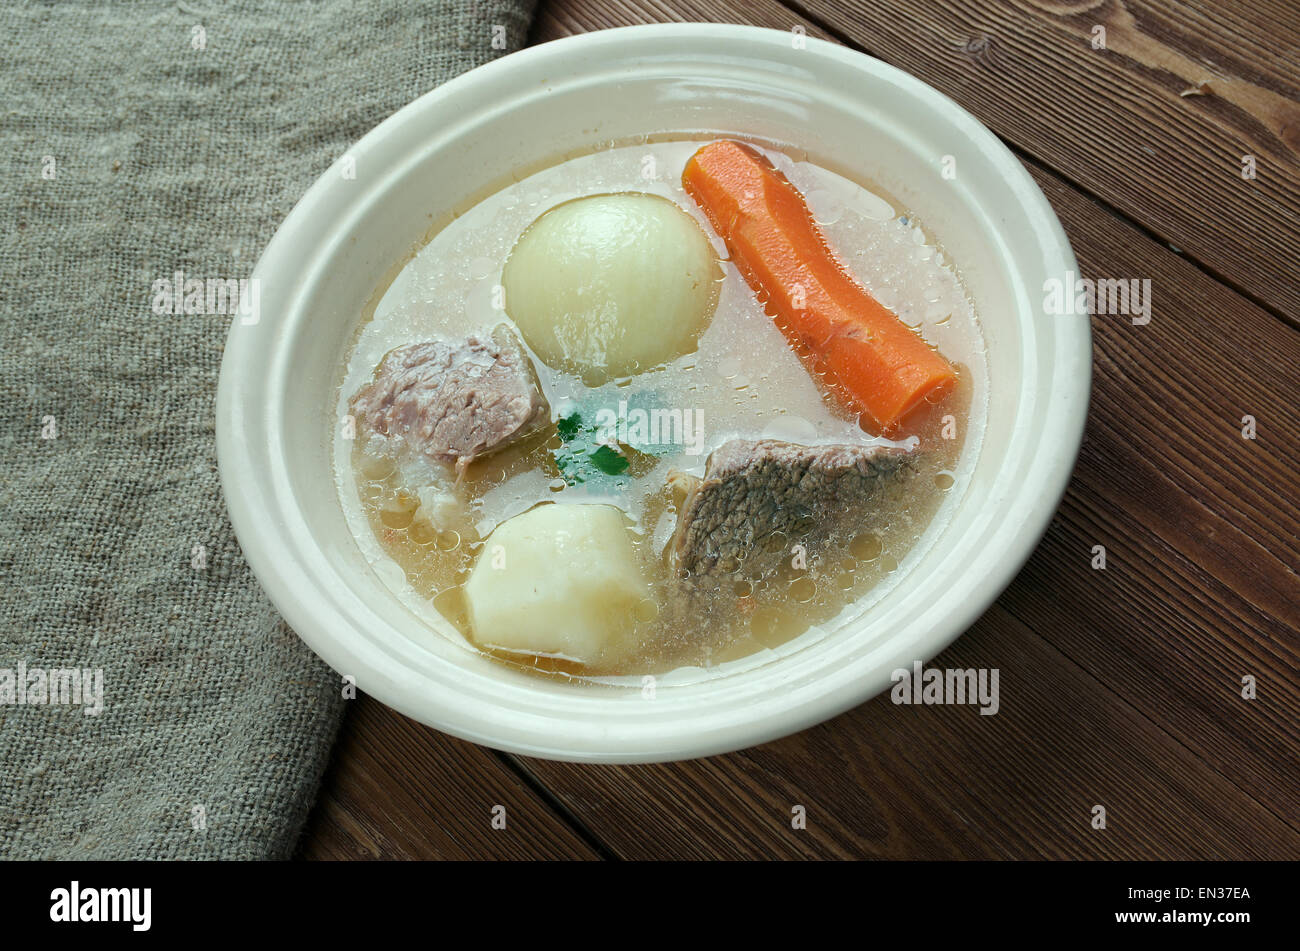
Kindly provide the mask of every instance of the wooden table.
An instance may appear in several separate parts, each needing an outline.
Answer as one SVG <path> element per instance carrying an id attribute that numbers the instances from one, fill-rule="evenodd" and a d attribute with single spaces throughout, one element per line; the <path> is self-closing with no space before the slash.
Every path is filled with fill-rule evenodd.
<path id="1" fill-rule="evenodd" d="M 299 852 L 306 858 L 702 858 L 803 857 L 962 858 L 1300 858 L 1300 655 L 1296 460 L 1300 449 L 1300 9 L 1290 0 L 1185 4 L 1167 0 L 848 0 L 683 0 L 542 0 L 530 42 L 614 26 L 669 20 L 730 21 L 789 30 L 796 25 L 894 64 L 944 91 L 997 132 L 1039 182 L 1064 223 L 1085 276 L 1151 279 L 1154 308 L 1151 323 L 1137 327 L 1124 317 L 1094 317 L 1094 392 L 1086 440 L 1065 500 L 1036 552 L 1003 597 L 933 665 L 1001 669 L 1001 711 L 982 718 L 974 707 L 897 707 L 885 696 L 791 738 L 732 755 L 663 766 L 591 767 L 518 758 L 448 738 L 363 697 L 354 702 Z M 791 829 L 795 804 L 807 808 L 807 828 Z M 496 804 L 507 807 L 507 829 L 492 828 Z M 1095 545 L 1106 548 L 1106 569 L 1092 567 Z M 1092 827 L 1095 805 L 1105 807 L 1105 829 Z M 1254 678 L 1255 697 L 1243 698 L 1244 677 Z M 1242 438 L 1247 416 L 1254 418 L 1255 438 Z"/>

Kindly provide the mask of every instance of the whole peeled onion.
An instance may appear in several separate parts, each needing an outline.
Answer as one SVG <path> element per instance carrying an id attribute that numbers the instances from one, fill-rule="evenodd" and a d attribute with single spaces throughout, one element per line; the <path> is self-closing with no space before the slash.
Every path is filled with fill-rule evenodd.
<path id="1" fill-rule="evenodd" d="M 716 308 L 719 266 L 712 246 L 697 221 L 669 199 L 642 193 L 616 193 L 590 196 L 568 201 L 545 212 L 520 237 L 506 263 L 503 276 L 506 309 L 531 348 L 547 365 L 579 374 L 590 386 L 650 369 L 692 350 Z"/>

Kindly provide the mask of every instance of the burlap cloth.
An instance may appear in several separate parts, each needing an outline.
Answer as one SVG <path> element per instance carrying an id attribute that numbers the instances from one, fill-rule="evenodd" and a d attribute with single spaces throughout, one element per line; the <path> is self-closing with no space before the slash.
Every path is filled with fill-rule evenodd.
<path id="1" fill-rule="evenodd" d="M 228 317 L 154 313 L 152 283 L 179 270 L 203 278 L 247 278 L 262 247 L 308 185 L 373 125 L 439 82 L 524 44 L 532 0 L 326 3 L 0 4 L 0 209 L 0 441 L 0 853 L 9 858 L 249 858 L 289 856 L 312 802 L 343 707 L 339 680 L 285 625 L 249 573 L 226 517 L 214 454 L 214 396 Z M 88 716 L 83 705 L 4 696 L 21 664 L 29 670 L 72 668 L 103 671 L 103 712 Z"/>

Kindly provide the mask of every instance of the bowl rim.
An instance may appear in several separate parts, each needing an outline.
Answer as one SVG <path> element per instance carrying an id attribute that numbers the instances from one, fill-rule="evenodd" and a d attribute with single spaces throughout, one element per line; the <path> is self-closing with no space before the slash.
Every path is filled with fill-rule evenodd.
<path id="1" fill-rule="evenodd" d="M 409 672 L 393 668 L 391 658 L 364 649 L 355 635 L 338 637 L 322 582 L 286 558 L 283 521 L 272 492 L 246 491 L 246 473 L 256 470 L 259 445 L 243 437 L 239 424 L 253 412 L 244 361 L 256 350 L 253 335 L 237 316 L 232 322 L 221 367 L 216 404 L 216 444 L 221 483 L 235 533 L 251 570 L 294 632 L 337 671 L 349 671 L 367 691 L 396 710 L 458 737 L 510 752 L 553 759 L 626 763 L 691 758 L 744 748 L 785 736 L 830 718 L 873 697 L 881 688 L 869 681 L 767 710 L 758 716 L 715 724 L 708 734 L 676 733 L 646 747 L 624 747 L 613 734 L 602 744 L 573 745 L 562 736 L 539 742 L 536 731 L 513 731 L 509 725 L 490 721 L 482 698 L 449 698 L 431 692 Z M 1057 323 L 1056 357 L 1065 356 L 1073 373 L 1057 375 L 1048 427 L 1053 431 L 1051 459 L 1039 461 L 1035 495 L 1016 509 L 1018 531 L 982 575 L 978 594 L 947 615 L 943 634 L 930 633 L 915 649 L 928 661 L 965 632 L 1001 594 L 1033 552 L 1060 504 L 1081 446 L 1091 387 L 1091 327 L 1087 320 Z M 485 80 L 525 67 L 562 62 L 573 54 L 650 38 L 671 44 L 682 39 L 791 44 L 789 31 L 728 24 L 678 23 L 623 27 L 576 35 L 521 50 L 453 78 L 398 110 L 354 144 L 351 151 L 378 143 L 419 114 Z M 1044 257 L 1060 265 L 1058 273 L 1078 273 L 1075 258 L 1063 228 L 1040 188 L 1011 151 L 977 119 L 940 91 L 887 63 L 832 42 L 806 37 L 806 49 L 878 75 L 934 103 L 945 121 L 959 126 L 995 162 L 1024 200 L 1023 213 L 1042 241 Z M 328 170 L 312 184 L 272 237 L 254 269 L 253 278 L 276 272 L 290 256 L 295 236 L 313 227 L 313 219 L 327 212 L 333 188 Z M 323 597 L 320 601 L 304 596 L 304 581 Z"/>

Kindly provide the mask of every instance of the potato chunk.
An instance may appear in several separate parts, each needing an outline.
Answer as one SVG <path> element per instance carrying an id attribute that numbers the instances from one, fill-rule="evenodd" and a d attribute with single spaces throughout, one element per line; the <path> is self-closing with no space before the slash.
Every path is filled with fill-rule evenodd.
<path id="1" fill-rule="evenodd" d="M 713 315 L 721 274 L 713 248 L 697 221 L 670 200 L 649 194 L 622 193 L 590 196 L 569 201 L 547 211 L 525 231 L 511 253 L 503 272 L 506 308 L 529 345 L 546 365 L 578 374 L 591 386 L 653 368 L 694 348 L 697 337 Z"/>
<path id="2" fill-rule="evenodd" d="M 608 664 L 632 649 L 633 609 L 651 595 L 619 508 L 603 504 L 551 504 L 536 507 L 497 526 L 480 553 L 465 587 L 472 638 L 482 647 L 566 659 L 585 664 Z"/>

